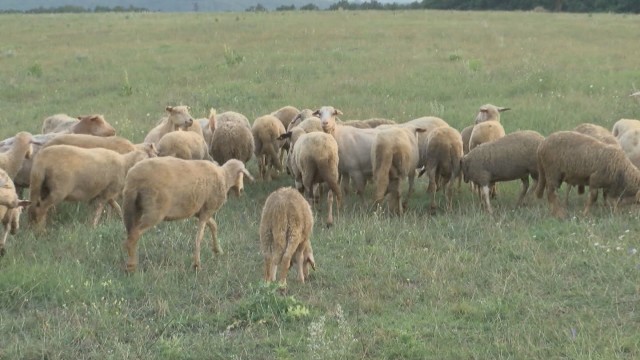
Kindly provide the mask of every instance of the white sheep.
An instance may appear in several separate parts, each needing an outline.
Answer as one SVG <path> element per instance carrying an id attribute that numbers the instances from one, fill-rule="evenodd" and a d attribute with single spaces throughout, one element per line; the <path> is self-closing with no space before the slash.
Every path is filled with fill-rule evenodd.
<path id="1" fill-rule="evenodd" d="M 627 131 L 635 129 L 640 129 L 640 120 L 632 119 L 620 119 L 613 125 L 612 130 L 612 135 L 619 139 L 620 139 L 623 134 Z"/>
<path id="2" fill-rule="evenodd" d="M 500 122 L 493 120 L 481 122 L 475 125 L 471 133 L 469 144 L 469 153 L 476 147 L 481 144 L 486 143 L 497 140 L 505 135 L 505 131 Z"/>
<path id="3" fill-rule="evenodd" d="M 162 137 L 163 136 L 168 133 L 176 130 L 179 128 L 186 130 L 194 124 L 194 120 L 189 113 L 189 108 L 186 106 L 167 106 L 165 109 L 168 114 L 168 116 L 161 119 L 161 121 L 154 128 L 149 131 L 144 140 L 144 143 L 148 143 L 157 144 Z"/>
<path id="4" fill-rule="evenodd" d="M 111 150 L 100 148 L 86 149 L 68 145 L 58 145 L 42 148 L 33 162 L 30 179 L 30 199 L 33 203 L 29 208 L 29 218 L 37 227 L 42 228 L 45 222 L 47 213 L 50 208 L 63 201 L 78 201 L 87 202 L 92 201 L 96 203 L 96 208 L 92 223 L 96 227 L 106 202 L 122 216 L 121 209 L 115 200 L 121 193 L 127 171 L 135 164 L 140 161 L 157 155 L 154 144 L 148 144 L 144 150 L 136 150 L 123 155 Z"/>
<path id="5" fill-rule="evenodd" d="M 89 115 L 76 118 L 71 117 L 65 114 L 57 114 L 46 118 L 43 122 L 42 134 L 53 133 L 63 133 L 86 134 L 98 136 L 114 136 L 116 132 L 112 125 L 107 122 L 102 115 Z"/>
<path id="6" fill-rule="evenodd" d="M 228 122 L 234 122 L 245 126 L 249 129 L 251 129 L 251 125 L 247 117 L 240 113 L 232 111 L 227 111 L 216 115 L 216 126 Z"/>
<path id="7" fill-rule="evenodd" d="M 439 190 L 441 183 L 444 190 L 447 209 L 451 211 L 452 205 L 452 186 L 455 180 L 460 178 L 461 169 L 460 164 L 463 154 L 463 141 L 460 133 L 455 128 L 443 126 L 432 130 L 429 134 L 427 141 L 427 158 L 424 171 L 427 173 L 429 180 L 427 191 L 432 194 L 431 210 L 437 208 L 436 199 L 436 191 Z"/>
<path id="8" fill-rule="evenodd" d="M 196 236 L 193 267 L 200 268 L 200 244 L 204 234 L 205 224 L 211 232 L 213 253 L 222 254 L 217 238 L 217 225 L 213 217 L 226 201 L 228 191 L 242 181 L 244 176 L 253 181 L 253 178 L 241 161 L 234 159 L 227 161 L 222 167 L 210 161 L 194 160 L 186 160 L 170 157 L 160 157 L 143 161 L 131 168 L 126 177 L 123 193 L 123 216 L 127 234 L 124 246 L 128 253 L 126 267 L 128 271 L 135 271 L 137 264 L 137 244 L 140 237 L 144 232 L 163 221 L 184 219 L 194 216 L 198 217 L 198 230 Z"/>
<path id="9" fill-rule="evenodd" d="M 14 142 L 8 147 L 8 151 L 0 153 L 0 169 L 4 170 L 9 175 L 12 180 L 16 177 L 25 159 L 29 159 L 32 155 L 33 151 L 32 142 L 33 144 L 33 138 L 31 134 L 27 132 L 20 132 L 15 135 Z"/>
<path id="10" fill-rule="evenodd" d="M 243 116 L 239 114 L 229 117 L 230 112 L 226 112 L 225 121 L 219 121 L 222 114 L 216 117 L 216 124 L 213 134 L 211 147 L 209 152 L 213 160 L 221 164 L 225 163 L 231 159 L 237 159 L 246 163 L 252 158 L 255 146 L 251 127 L 244 121 Z M 234 192 L 238 197 L 243 189 L 243 184 L 241 181 L 238 185 L 233 187 Z"/>
<path id="11" fill-rule="evenodd" d="M 275 282 L 276 274 L 279 270 L 279 280 L 282 285 L 286 285 L 287 273 L 292 264 L 296 263 L 299 282 L 303 283 L 308 276 L 308 269 L 310 265 L 314 270 L 316 266 L 310 239 L 313 228 L 313 216 L 311 208 L 305 199 L 293 188 L 288 187 L 278 189 L 270 194 L 266 200 L 262 211 L 259 231 L 261 251 L 264 259 L 264 268 L 263 277 L 266 282 Z"/>
<path id="12" fill-rule="evenodd" d="M 313 203 L 315 197 L 313 193 L 317 191 L 317 184 L 326 183 L 330 190 L 327 195 L 327 218 L 326 222 L 327 226 L 333 225 L 333 214 L 332 209 L 334 194 L 336 199 L 336 208 L 339 209 L 342 199 L 342 195 L 339 184 L 339 180 L 338 165 L 339 161 L 338 152 L 338 145 L 335 139 L 330 135 L 323 132 L 302 133 L 295 142 L 292 142 L 292 149 L 288 157 L 288 166 L 295 180 L 296 187 L 299 191 L 304 193 L 310 204 Z M 302 129 L 294 128 L 292 132 L 286 134 L 291 134 Z"/>
<path id="13" fill-rule="evenodd" d="M 195 131 L 184 131 L 178 130 L 166 134 L 158 141 L 157 146 L 158 156 L 171 156 L 187 160 L 208 160 L 213 161 L 210 155 L 205 139 Z"/>
<path id="14" fill-rule="evenodd" d="M 401 127 L 390 127 L 380 130 L 375 136 L 371 151 L 371 158 L 373 166 L 373 176 L 375 184 L 374 205 L 380 204 L 384 199 L 386 194 L 390 195 L 388 201 L 389 210 L 393 213 L 401 215 L 413 192 L 416 170 L 419 160 L 419 154 L 417 134 L 425 130 L 414 126 L 403 126 Z M 400 193 L 401 183 L 404 178 L 408 179 L 409 186 L 404 203 Z"/>
<path id="15" fill-rule="evenodd" d="M 354 181 L 356 193 L 362 194 L 366 185 L 367 180 L 371 178 L 373 173 L 373 168 L 371 155 L 371 151 L 376 134 L 379 132 L 379 128 L 369 129 L 362 129 L 341 125 L 336 122 L 336 116 L 343 113 L 331 106 L 323 106 L 312 114 L 318 116 L 321 120 L 323 131 L 333 136 L 338 144 L 339 158 L 339 172 L 342 178 L 342 188 L 343 194 L 346 194 L 350 180 Z"/>
<path id="16" fill-rule="evenodd" d="M 279 137 L 286 133 L 285 127 L 279 119 L 272 115 L 265 115 L 255 119 L 252 128 L 252 132 L 254 143 L 254 153 L 259 165 L 259 177 L 270 182 L 273 168 L 279 172 L 282 170 L 281 156 L 280 153 L 285 141 Z"/>
<path id="17" fill-rule="evenodd" d="M 480 145 L 464 156 L 461 163 L 463 175 L 466 183 L 470 181 L 479 187 L 487 210 L 491 215 L 492 211 L 490 200 L 490 189 L 497 182 L 521 179 L 522 187 L 517 203 L 518 207 L 522 202 L 529 188 L 529 177 L 533 178 L 535 182 L 532 188 L 536 187 L 538 180 L 537 150 L 544 137 L 537 132 L 528 130 L 514 132 L 494 141 Z"/>
<path id="18" fill-rule="evenodd" d="M 635 167 L 620 147 L 605 144 L 592 137 L 572 131 L 559 131 L 548 136 L 539 146 L 537 156 L 539 180 L 536 190 L 537 197 L 541 198 L 546 190 L 553 215 L 560 218 L 567 217 L 566 210 L 560 206 L 555 192 L 562 182 L 573 185 L 580 185 L 589 186 L 590 195 L 587 199 L 583 214 L 587 215 L 592 204 L 596 199 L 599 188 L 607 193 L 607 200 L 612 203 L 615 211 L 618 200 L 634 197 L 637 201 L 640 196 L 640 170 Z"/>
<path id="19" fill-rule="evenodd" d="M 50 133 L 46 134 L 32 135 L 32 149 L 31 156 L 22 160 L 22 164 L 16 175 L 13 179 L 13 182 L 19 194 L 23 193 L 23 189 L 28 188 L 30 184 L 30 174 L 34 156 L 36 156 L 40 149 L 52 139 L 62 135 L 58 133 Z M 12 147 L 16 140 L 16 136 L 3 140 L 0 144 L 0 153 L 9 151 Z"/>
<path id="20" fill-rule="evenodd" d="M 6 251 L 5 249 L 6 243 L 9 233 L 15 235 L 19 228 L 19 218 L 23 208 L 31 203 L 28 201 L 18 199 L 14 185 L 7 173 L 0 169 L 0 221 L 2 224 L 4 229 L 2 237 L 0 240 L 0 256 L 4 256 Z"/>

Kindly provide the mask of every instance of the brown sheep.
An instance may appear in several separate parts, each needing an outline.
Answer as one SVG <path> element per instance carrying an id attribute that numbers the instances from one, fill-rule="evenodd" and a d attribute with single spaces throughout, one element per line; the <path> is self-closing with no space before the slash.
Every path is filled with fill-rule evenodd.
<path id="1" fill-rule="evenodd" d="M 42 147 L 44 148 L 55 145 L 70 145 L 83 148 L 104 148 L 123 154 L 136 150 L 138 148 L 132 142 L 125 138 L 117 136 L 104 137 L 82 134 L 60 134 L 45 143 Z"/>
<path id="2" fill-rule="evenodd" d="M 196 238 L 193 265 L 196 269 L 200 267 L 200 246 L 206 224 L 211 232 L 213 253 L 222 254 L 217 238 L 217 225 L 213 216 L 227 201 L 227 192 L 234 186 L 243 181 L 243 175 L 252 180 L 254 179 L 240 160 L 232 159 L 221 166 L 209 161 L 195 160 L 186 160 L 170 157 L 160 157 L 140 162 L 127 173 L 123 194 L 123 216 L 127 234 L 124 246 L 128 254 L 126 269 L 131 272 L 137 268 L 137 244 L 140 237 L 144 232 L 163 221 L 184 219 L 194 216 L 198 217 L 198 229 Z"/>
<path id="3" fill-rule="evenodd" d="M 460 163 L 463 155 L 463 142 L 460 133 L 455 129 L 451 127 L 440 127 L 431 131 L 428 137 L 427 146 L 427 160 L 425 166 L 425 171 L 429 178 L 429 184 L 427 190 L 432 196 L 431 209 L 437 208 L 436 199 L 436 192 L 439 188 L 438 184 L 443 184 L 447 207 L 450 211 L 452 207 L 452 186 L 456 178 L 460 179 Z"/>
<path id="4" fill-rule="evenodd" d="M 271 180 L 271 173 L 274 168 L 278 171 L 282 171 L 282 164 L 280 160 L 279 154 L 284 143 L 280 136 L 286 132 L 285 128 L 279 119 L 272 115 L 265 115 L 255 119 L 252 128 L 252 133 L 255 145 L 254 152 L 259 164 L 259 174 L 260 178 L 269 181 Z"/>
<path id="5" fill-rule="evenodd" d="M 145 143 L 150 143 L 157 144 L 162 137 L 163 136 L 168 133 L 176 130 L 180 128 L 187 131 L 195 122 L 189 113 L 189 108 L 186 106 L 167 106 L 165 109 L 169 115 L 161 120 L 154 128 L 149 131 L 144 140 Z M 200 133 L 202 136 L 202 132 L 200 129 Z"/>
<path id="6" fill-rule="evenodd" d="M 15 235 L 19 227 L 19 218 L 23 208 L 31 203 L 29 201 L 19 200 L 16 194 L 16 190 L 8 174 L 2 170 L 0 170 L 0 222 L 2 223 L 4 230 L 2 237 L 0 240 L 0 256 L 5 256 L 5 246 L 9 233 Z"/>
<path id="7" fill-rule="evenodd" d="M 315 263 L 310 238 L 313 228 L 313 216 L 310 206 L 301 194 L 292 188 L 288 187 L 278 189 L 269 195 L 262 210 L 260 226 L 260 246 L 264 261 L 264 281 L 273 282 L 276 278 L 276 272 L 279 271 L 279 280 L 282 285 L 286 285 L 287 274 L 292 263 L 296 263 L 299 282 L 303 283 L 308 276 L 309 265 L 315 270 Z"/>
<path id="8" fill-rule="evenodd" d="M 93 114 L 95 115 L 80 116 L 76 119 L 65 114 L 57 114 L 47 118 L 43 121 L 42 134 L 53 133 L 62 133 L 85 134 L 107 137 L 108 136 L 114 136 L 116 132 L 112 125 L 107 122 L 102 115 Z"/>
<path id="9" fill-rule="evenodd" d="M 481 144 L 490 142 L 505 136 L 505 131 L 500 122 L 493 120 L 489 121 L 484 121 L 479 123 L 475 125 L 471 133 L 469 143 L 469 153 L 477 146 Z"/>
<path id="10" fill-rule="evenodd" d="M 6 172 L 12 180 L 16 177 L 25 159 L 29 159 L 32 155 L 33 151 L 32 143 L 34 142 L 31 134 L 27 132 L 19 132 L 15 137 L 13 142 L 8 151 L 0 153 L 0 168 Z"/>
<path id="11" fill-rule="evenodd" d="M 478 124 L 482 122 L 489 121 L 496 121 L 500 122 L 500 113 L 511 109 L 504 107 L 500 107 L 490 104 L 486 104 L 481 106 L 477 114 L 475 119 L 474 124 Z"/>
<path id="12" fill-rule="evenodd" d="M 285 106 L 269 114 L 279 119 L 286 130 L 289 125 L 293 120 L 300 112 L 298 109 L 292 106 Z"/>
<path id="13" fill-rule="evenodd" d="M 589 186 L 590 195 L 587 199 L 583 214 L 587 215 L 592 204 L 595 200 L 599 188 L 607 193 L 607 199 L 612 202 L 615 211 L 618 200 L 633 197 L 637 200 L 640 195 L 640 170 L 635 167 L 620 147 L 605 144 L 592 137 L 572 131 L 559 131 L 548 136 L 540 145 L 537 153 L 539 180 L 536 190 L 537 197 L 541 199 L 546 189 L 548 199 L 554 216 L 564 219 L 567 215 L 565 209 L 561 207 L 557 200 L 556 189 L 564 182 L 571 185 L 582 185 Z"/>
<path id="14" fill-rule="evenodd" d="M 159 141 L 157 145 L 158 156 L 171 156 L 187 160 L 208 160 L 213 161 L 209 153 L 205 139 L 195 131 L 183 131 L 179 130 L 165 134 Z"/>
<path id="15" fill-rule="evenodd" d="M 246 163 L 252 158 L 255 146 L 251 127 L 246 124 L 242 118 L 236 116 L 234 120 L 219 121 L 220 116 L 216 116 L 216 125 L 213 133 L 212 142 L 210 150 L 210 154 L 213 160 L 221 164 L 225 163 L 231 159 L 237 159 Z M 235 194 L 239 196 L 243 188 L 233 187 Z"/>
<path id="16" fill-rule="evenodd" d="M 490 189 L 497 182 L 521 179 L 522 183 L 522 188 L 516 205 L 521 204 L 529 188 L 529 179 L 530 175 L 537 183 L 538 179 L 537 150 L 539 145 L 545 138 L 537 132 L 528 130 L 514 132 L 494 141 L 480 145 L 463 157 L 461 165 L 464 178 L 466 182 L 470 181 L 479 187 L 487 210 L 491 215 L 492 211 L 490 203 Z"/>
<path id="17" fill-rule="evenodd" d="M 95 228 L 100 218 L 106 202 L 122 216 L 120 207 L 115 200 L 120 194 L 124 185 L 125 175 L 132 166 L 141 160 L 156 156 L 156 150 L 153 144 L 147 144 L 146 150 L 138 150 L 125 154 L 120 154 L 111 150 L 100 148 L 86 149 L 68 145 L 57 145 L 43 148 L 33 162 L 30 180 L 30 198 L 33 204 L 29 208 L 29 219 L 40 228 L 44 225 L 49 208 L 63 201 L 96 201 L 96 209 L 92 224 Z"/>

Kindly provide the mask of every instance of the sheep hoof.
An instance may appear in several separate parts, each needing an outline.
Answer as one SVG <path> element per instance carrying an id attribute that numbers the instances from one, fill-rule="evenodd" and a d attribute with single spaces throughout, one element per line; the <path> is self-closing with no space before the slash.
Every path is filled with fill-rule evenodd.
<path id="1" fill-rule="evenodd" d="M 328 229 L 332 227 L 333 227 L 333 223 L 327 222 L 326 224 L 326 228 Z"/>
<path id="2" fill-rule="evenodd" d="M 133 274 L 136 270 L 137 264 L 135 264 L 127 263 L 125 266 L 125 272 L 127 272 L 129 274 Z"/>
<path id="3" fill-rule="evenodd" d="M 197 271 L 201 269 L 200 266 L 200 264 L 199 263 L 195 263 L 192 265 L 193 269 Z"/>

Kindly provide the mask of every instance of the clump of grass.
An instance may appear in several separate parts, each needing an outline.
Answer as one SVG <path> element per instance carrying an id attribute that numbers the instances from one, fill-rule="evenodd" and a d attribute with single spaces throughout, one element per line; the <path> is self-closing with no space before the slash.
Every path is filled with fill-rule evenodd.
<path id="1" fill-rule="evenodd" d="M 121 87 L 121 95 L 124 96 L 131 96 L 133 93 L 133 88 L 129 81 L 128 74 L 128 73 L 125 69 L 124 74 L 124 82 L 122 86 Z"/>
<path id="2" fill-rule="evenodd" d="M 453 53 L 448 56 L 449 61 L 455 62 L 453 61 L 458 61 L 462 60 L 462 56 L 460 54 L 456 53 Z"/>
<path id="3" fill-rule="evenodd" d="M 323 315 L 309 325 L 308 332 L 309 330 L 308 346 L 311 358 L 314 359 L 342 359 L 348 357 L 351 348 L 357 341 L 353 334 L 339 303 L 329 318 L 329 323 L 327 323 L 327 317 Z"/>
<path id="4" fill-rule="evenodd" d="M 31 76 L 39 78 L 42 77 L 43 73 L 43 71 L 42 66 L 38 63 L 34 63 L 34 64 L 28 67 L 27 69 L 27 73 L 30 77 Z"/>
<path id="5" fill-rule="evenodd" d="M 230 48 L 226 45 L 224 45 L 224 54 L 225 62 L 228 67 L 231 67 L 237 65 L 241 63 L 245 60 L 245 57 L 241 55 L 234 50 Z"/>
<path id="6" fill-rule="evenodd" d="M 483 64 L 481 60 L 477 59 L 472 59 L 467 62 L 467 68 L 472 72 L 478 72 L 482 70 Z"/>

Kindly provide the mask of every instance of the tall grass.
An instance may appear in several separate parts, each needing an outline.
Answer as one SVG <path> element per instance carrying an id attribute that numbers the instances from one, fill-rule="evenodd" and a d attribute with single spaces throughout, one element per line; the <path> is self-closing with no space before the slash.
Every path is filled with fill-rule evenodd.
<path id="1" fill-rule="evenodd" d="M 501 184 L 493 218 L 485 213 L 465 185 L 455 193 L 454 211 L 431 214 L 423 180 L 402 219 L 369 209 L 370 193 L 363 200 L 350 196 L 331 230 L 323 227 L 324 207 L 320 207 L 312 240 L 318 269 L 304 286 L 291 279 L 285 296 L 261 284 L 262 261 L 257 243 L 260 208 L 270 191 L 293 182 L 284 175 L 273 182 L 248 184 L 242 198 L 231 197 L 216 216 L 224 256 L 215 256 L 203 246 L 201 271 L 190 269 L 195 233 L 194 220 L 164 223 L 144 234 L 140 242 L 138 272 L 130 277 L 124 274 L 123 225 L 114 216 L 91 230 L 86 204 L 63 204 L 50 216 L 47 233 L 37 235 L 25 224 L 17 236 L 8 238 L 7 253 L 0 261 L 0 359 L 131 358 L 232 358 L 237 359 L 350 358 L 411 359 L 438 358 L 639 358 L 638 308 L 639 291 L 638 210 L 631 206 L 614 215 L 606 207 L 596 207 L 589 218 L 580 215 L 583 198 L 572 196 L 569 221 L 551 219 L 546 203 L 531 198 L 526 206 L 513 209 L 519 184 Z M 343 111 L 346 119 L 385 117 L 400 121 L 437 114 L 459 129 L 471 123 L 480 104 L 490 103 L 514 109 L 502 116 L 506 130 L 533 129 L 546 134 L 588 121 L 609 127 L 619 118 L 639 118 L 640 104 L 627 96 L 640 86 L 639 49 L 636 45 L 638 16 L 479 12 L 412 11 L 408 12 L 371 12 L 25 15 L 0 15 L 0 134 L 4 139 L 23 129 L 38 133 L 43 117 L 63 111 L 73 116 L 101 112 L 125 136 L 138 143 L 162 115 L 165 105 L 190 104 L 194 116 L 205 117 L 209 108 L 240 111 L 252 119 L 288 104 L 306 109 L 330 104 Z"/>

